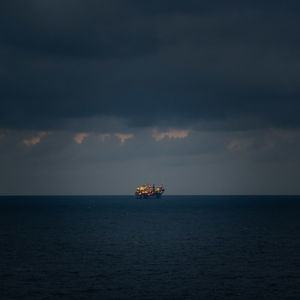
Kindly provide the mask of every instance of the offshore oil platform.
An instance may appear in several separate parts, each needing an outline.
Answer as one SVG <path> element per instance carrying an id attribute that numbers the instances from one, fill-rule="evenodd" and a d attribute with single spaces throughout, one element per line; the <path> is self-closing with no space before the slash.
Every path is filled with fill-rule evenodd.
<path id="1" fill-rule="evenodd" d="M 161 197 L 165 190 L 163 186 L 164 185 L 161 185 L 155 186 L 155 184 L 151 185 L 147 184 L 146 185 L 140 186 L 136 188 L 136 190 L 135 194 L 136 198 L 140 199 L 157 198 L 161 198 Z"/>

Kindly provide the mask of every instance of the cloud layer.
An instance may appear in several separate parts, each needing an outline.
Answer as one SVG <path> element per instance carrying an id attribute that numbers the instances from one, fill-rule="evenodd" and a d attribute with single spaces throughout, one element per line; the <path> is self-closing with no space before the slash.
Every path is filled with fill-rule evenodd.
<path id="1" fill-rule="evenodd" d="M 52 0 L 0 1 L 0 193 L 25 193 L 46 194 L 57 193 L 92 194 L 131 193 L 137 183 L 164 182 L 171 193 L 229 194 L 240 193 L 299 193 L 300 109 L 300 1 L 259 0 L 239 1 L 155 0 L 151 1 L 129 0 Z"/>
<path id="2" fill-rule="evenodd" d="M 74 133 L 67 131 L 58 131 L 44 136 L 38 143 L 33 139 L 38 137 L 38 132 L 29 132 L 16 130 L 4 132 L 5 137 L 0 140 L 0 194 L 133 194 L 136 185 L 148 182 L 164 183 L 167 187 L 167 194 L 296 194 L 300 192 L 298 180 L 300 163 L 299 153 L 300 149 L 300 130 L 283 130 L 235 131 L 190 131 L 188 136 L 183 138 L 170 138 L 166 137 L 158 141 L 153 138 L 153 130 L 137 129 L 131 133 L 135 137 L 124 140 L 123 145 L 120 138 L 113 135 L 102 140 L 98 138 L 100 133 L 92 133 L 79 144 L 74 141 Z M 24 145 L 24 139 L 33 142 L 29 145 Z"/>
<path id="3" fill-rule="evenodd" d="M 0 128 L 26 128 L 39 130 L 65 129 L 71 120 L 78 125 L 77 131 L 84 128 L 86 119 L 108 117 L 122 120 L 132 127 L 165 126 L 180 127 L 205 122 L 219 128 L 241 128 L 250 129 L 268 127 L 299 127 L 300 68 L 299 17 L 299 4 L 295 1 L 246 1 L 242 3 L 217 1 L 158 1 L 144 2 L 132 0 L 98 1 L 8 1 L 0 3 L 0 16 L 2 32 L 0 40 L 0 94 L 1 98 L 0 113 Z"/>

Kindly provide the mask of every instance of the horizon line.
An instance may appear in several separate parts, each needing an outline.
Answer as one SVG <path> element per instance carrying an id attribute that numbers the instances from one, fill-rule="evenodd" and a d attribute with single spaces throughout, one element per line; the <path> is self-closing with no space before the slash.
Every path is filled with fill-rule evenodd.
<path id="1" fill-rule="evenodd" d="M 0 197 L 57 197 L 55 196 L 62 197 L 115 197 L 124 197 L 124 196 L 128 197 L 130 196 L 135 197 L 135 195 L 133 194 L 0 194 Z M 165 195 L 161 198 L 173 196 L 171 197 L 178 196 L 197 196 L 204 197 L 202 196 L 208 197 L 212 196 L 213 197 L 223 196 L 230 197 L 237 197 L 266 196 L 273 196 L 271 197 L 277 196 L 281 197 L 282 196 L 289 196 L 295 197 L 300 196 L 300 194 L 167 194 L 169 195 Z"/>

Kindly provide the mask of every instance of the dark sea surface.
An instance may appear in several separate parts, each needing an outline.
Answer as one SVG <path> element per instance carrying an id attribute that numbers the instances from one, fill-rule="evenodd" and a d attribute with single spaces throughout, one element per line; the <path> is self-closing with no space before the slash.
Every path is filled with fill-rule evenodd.
<path id="1" fill-rule="evenodd" d="M 159 200 L 137 200 L 130 196 L 62 196 L 8 197 L 2 196 L 0 200 L 0 299 L 296 299 L 300 299 L 300 197 L 279 196 L 166 196 Z"/>

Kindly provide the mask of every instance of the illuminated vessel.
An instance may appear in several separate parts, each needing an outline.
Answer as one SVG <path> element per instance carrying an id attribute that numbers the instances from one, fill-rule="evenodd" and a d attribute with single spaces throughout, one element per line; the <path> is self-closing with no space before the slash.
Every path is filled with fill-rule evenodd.
<path id="1" fill-rule="evenodd" d="M 164 189 L 163 185 L 158 185 L 158 186 L 146 184 L 147 185 L 140 186 L 136 188 L 136 190 L 135 194 L 136 198 L 140 198 L 144 199 L 151 198 L 161 198 L 161 197 L 165 190 Z"/>

